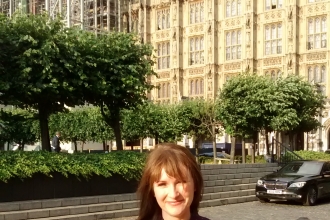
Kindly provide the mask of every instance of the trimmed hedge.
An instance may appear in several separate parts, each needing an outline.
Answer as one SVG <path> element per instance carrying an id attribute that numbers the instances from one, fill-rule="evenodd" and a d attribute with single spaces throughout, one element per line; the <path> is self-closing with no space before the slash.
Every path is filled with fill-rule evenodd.
<path id="1" fill-rule="evenodd" d="M 325 160 L 330 161 L 330 154 L 327 154 L 323 152 L 307 151 L 293 151 L 297 154 L 303 158 L 303 159 L 308 160 Z"/>
<path id="2" fill-rule="evenodd" d="M 110 177 L 114 174 L 118 174 L 127 180 L 133 180 L 131 179 L 139 180 L 141 176 L 147 154 L 135 153 L 137 152 L 122 151 L 99 154 L 93 154 L 77 153 L 73 154 L 59 153 L 54 153 L 43 151 L 28 152 L 20 151 L 0 151 L 0 181 L 6 182 L 12 178 L 21 178 L 19 179 L 29 178 L 33 175 L 39 173 L 52 177 L 51 173 L 57 172 L 67 177 L 70 173 L 78 178 L 82 176 L 87 179 L 93 175 L 98 175 L 106 177 Z"/>

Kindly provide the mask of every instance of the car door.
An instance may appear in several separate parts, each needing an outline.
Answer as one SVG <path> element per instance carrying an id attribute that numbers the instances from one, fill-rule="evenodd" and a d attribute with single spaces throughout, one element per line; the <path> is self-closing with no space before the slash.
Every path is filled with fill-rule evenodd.
<path id="1" fill-rule="evenodd" d="M 324 181 L 324 190 L 325 196 L 330 196 L 330 163 L 328 162 L 326 162 L 324 166 L 323 173 L 326 172 L 328 172 L 328 174 L 323 175 Z"/>

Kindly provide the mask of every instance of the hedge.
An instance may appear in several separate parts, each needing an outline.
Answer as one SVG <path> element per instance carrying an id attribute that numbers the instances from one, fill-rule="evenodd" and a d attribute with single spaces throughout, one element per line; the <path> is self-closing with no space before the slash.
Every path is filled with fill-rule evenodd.
<path id="1" fill-rule="evenodd" d="M 100 154 L 95 154 L 77 153 L 73 154 L 59 153 L 54 153 L 43 151 L 28 152 L 20 151 L 2 151 L 0 154 L 0 181 L 6 182 L 12 178 L 18 178 L 22 179 L 32 177 L 34 174 L 41 173 L 52 178 L 51 173 L 57 172 L 67 177 L 69 174 L 73 174 L 78 178 L 82 177 L 87 179 L 94 174 L 109 177 L 113 174 L 119 174 L 127 180 L 135 179 L 138 180 L 140 179 L 146 158 L 146 154 L 143 154 L 135 152 L 123 151 Z"/>

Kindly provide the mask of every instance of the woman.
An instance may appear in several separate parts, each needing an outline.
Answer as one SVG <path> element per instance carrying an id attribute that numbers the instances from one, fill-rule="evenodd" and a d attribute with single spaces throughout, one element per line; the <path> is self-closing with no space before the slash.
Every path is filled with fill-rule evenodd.
<path id="1" fill-rule="evenodd" d="M 209 220 L 205 218 L 198 216 L 198 210 L 199 204 L 202 198 L 203 185 L 203 181 L 199 166 L 196 162 L 194 157 L 189 150 L 184 147 L 174 144 L 167 143 L 159 145 L 156 149 L 152 151 L 148 157 L 142 177 L 139 185 L 138 192 L 140 203 L 140 210 L 138 220 Z"/>

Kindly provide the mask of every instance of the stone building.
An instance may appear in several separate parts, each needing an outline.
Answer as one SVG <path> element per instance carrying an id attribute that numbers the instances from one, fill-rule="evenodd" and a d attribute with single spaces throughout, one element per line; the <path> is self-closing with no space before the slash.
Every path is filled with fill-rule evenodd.
<path id="1" fill-rule="evenodd" d="M 193 99 L 197 98 L 214 99 L 219 90 L 228 79 L 241 72 L 252 71 L 275 78 L 289 74 L 299 74 L 311 82 L 320 84 L 322 93 L 329 97 L 329 63 L 328 59 L 329 55 L 327 27 L 327 20 L 330 20 L 330 1 L 323 0 L 100 0 L 0 0 L 0 11 L 8 11 L 12 13 L 19 1 L 24 5 L 37 6 L 42 7 L 54 16 L 58 13 L 62 13 L 68 25 L 80 25 L 85 29 L 97 31 L 102 30 L 114 30 L 132 32 L 137 32 L 145 42 L 149 42 L 154 46 L 157 59 L 155 69 L 159 76 L 149 79 L 160 88 L 152 91 L 149 98 L 158 103 L 174 103 L 186 98 Z M 329 113 L 330 101 L 327 101 L 326 108 L 320 121 L 324 127 L 317 131 L 302 135 L 301 140 L 305 149 L 320 150 L 330 149 L 330 118 Z M 228 137 L 223 137 L 221 142 L 228 142 Z M 9 4 L 4 8 L 4 2 Z"/>
<path id="2" fill-rule="evenodd" d="M 160 88 L 152 92 L 150 98 L 158 102 L 173 103 L 187 97 L 191 99 L 202 97 L 209 99 L 215 99 L 218 91 L 228 79 L 238 73 L 248 71 L 256 72 L 261 75 L 268 75 L 275 78 L 289 74 L 299 74 L 311 82 L 320 84 L 322 93 L 329 97 L 329 78 L 327 73 L 329 69 L 329 50 L 327 43 L 329 36 L 327 32 L 327 23 L 330 13 L 330 1 L 313 0 L 172 0 L 133 1 L 130 6 L 132 15 L 132 31 L 139 32 L 146 42 L 151 42 L 156 50 L 157 62 L 155 69 L 160 78 L 153 77 L 151 81 Z M 323 128 L 309 134 L 302 135 L 300 143 L 304 143 L 304 149 L 323 150 L 330 149 L 330 121 L 328 113 L 329 109 L 326 109 L 320 119 Z M 326 106 L 330 108 L 330 104 L 328 101 Z M 229 138 L 224 138 L 225 143 Z"/>

